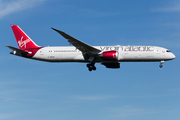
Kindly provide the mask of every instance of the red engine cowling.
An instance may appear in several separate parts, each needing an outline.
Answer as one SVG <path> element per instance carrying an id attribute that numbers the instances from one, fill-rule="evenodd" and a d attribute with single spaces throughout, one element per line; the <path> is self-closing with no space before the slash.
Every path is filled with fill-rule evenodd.
<path id="1" fill-rule="evenodd" d="M 118 52 L 116 51 L 106 51 L 102 53 L 102 55 L 103 59 L 108 60 L 118 60 Z"/>

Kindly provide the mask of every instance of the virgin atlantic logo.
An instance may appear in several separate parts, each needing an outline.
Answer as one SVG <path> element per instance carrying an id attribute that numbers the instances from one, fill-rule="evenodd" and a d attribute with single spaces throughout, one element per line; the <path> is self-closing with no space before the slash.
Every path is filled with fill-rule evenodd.
<path id="1" fill-rule="evenodd" d="M 26 44 L 30 42 L 32 40 L 29 39 L 23 40 L 23 36 L 22 35 L 21 40 L 18 41 L 18 44 L 21 48 L 24 47 L 26 48 Z"/>

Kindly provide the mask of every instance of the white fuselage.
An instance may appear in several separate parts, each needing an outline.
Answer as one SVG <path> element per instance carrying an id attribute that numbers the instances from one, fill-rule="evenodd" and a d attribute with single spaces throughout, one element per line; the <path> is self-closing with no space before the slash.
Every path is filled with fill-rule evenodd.
<path id="1" fill-rule="evenodd" d="M 107 51 L 111 51 L 113 50 L 118 52 L 118 60 L 116 60 L 120 62 L 137 61 L 163 61 L 170 60 L 175 58 L 175 55 L 169 51 L 165 48 L 153 46 L 122 46 L 118 45 L 116 46 L 93 46 L 93 47 L 102 51 L 102 52 Z M 82 52 L 74 47 L 69 47 L 65 46 L 67 47 L 44 47 L 37 51 L 37 53 L 31 58 L 34 59 L 51 62 L 88 62 L 88 60 L 85 60 L 84 56 L 83 56 Z M 107 61 L 100 58 L 98 59 L 96 59 L 95 62 L 110 62 L 112 61 Z M 100 54 L 99 52 L 98 56 Z"/>

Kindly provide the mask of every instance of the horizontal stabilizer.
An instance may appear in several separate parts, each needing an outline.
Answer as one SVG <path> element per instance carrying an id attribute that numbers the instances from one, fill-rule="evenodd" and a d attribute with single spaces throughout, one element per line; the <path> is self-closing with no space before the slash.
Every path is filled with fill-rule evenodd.
<path id="1" fill-rule="evenodd" d="M 10 46 L 5 46 L 7 47 L 14 51 L 21 53 L 28 54 L 28 52 L 24 51 L 14 47 Z"/>

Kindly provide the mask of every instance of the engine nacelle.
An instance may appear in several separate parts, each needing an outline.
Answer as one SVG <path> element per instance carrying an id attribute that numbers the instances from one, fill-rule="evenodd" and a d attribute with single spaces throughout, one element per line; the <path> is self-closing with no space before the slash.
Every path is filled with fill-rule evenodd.
<path id="1" fill-rule="evenodd" d="M 118 60 L 118 52 L 116 51 L 106 51 L 102 53 L 102 55 L 103 59 L 108 60 L 113 60 L 111 61 Z"/>
<path id="2" fill-rule="evenodd" d="M 117 68 L 120 68 L 120 63 L 118 62 L 114 62 L 116 63 L 101 63 L 101 64 L 106 66 L 106 68 L 115 68 L 113 69 Z"/>

